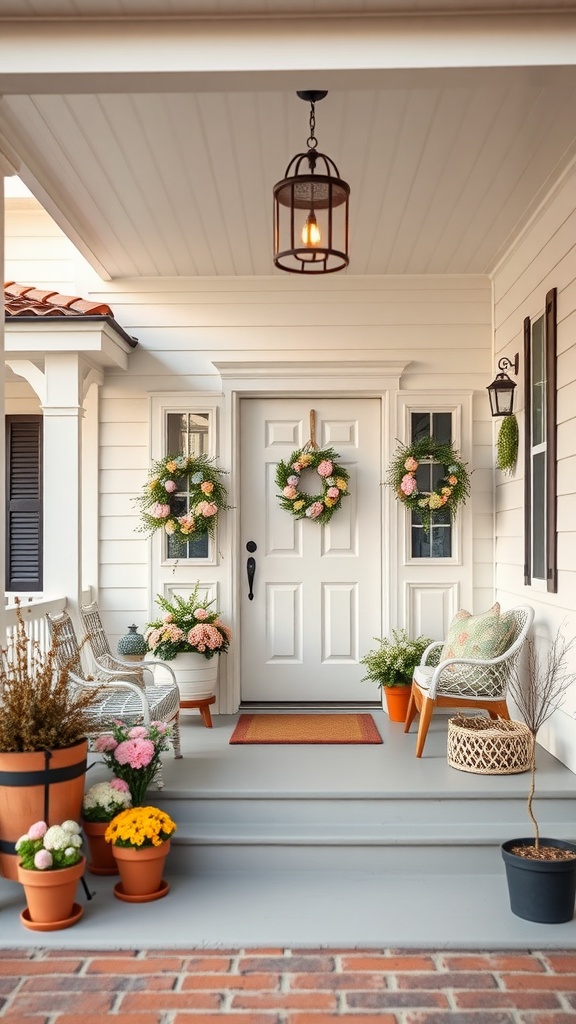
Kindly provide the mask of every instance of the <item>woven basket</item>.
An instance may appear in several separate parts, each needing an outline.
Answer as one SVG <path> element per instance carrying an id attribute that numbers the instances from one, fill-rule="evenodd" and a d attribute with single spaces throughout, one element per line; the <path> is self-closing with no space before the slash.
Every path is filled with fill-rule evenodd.
<path id="1" fill-rule="evenodd" d="M 478 716 L 467 718 L 461 714 L 449 719 L 447 756 L 449 765 L 459 770 L 482 774 L 508 774 L 519 773 L 529 770 L 533 743 L 532 736 L 528 728 L 524 723 L 499 719 L 493 720 Z"/>

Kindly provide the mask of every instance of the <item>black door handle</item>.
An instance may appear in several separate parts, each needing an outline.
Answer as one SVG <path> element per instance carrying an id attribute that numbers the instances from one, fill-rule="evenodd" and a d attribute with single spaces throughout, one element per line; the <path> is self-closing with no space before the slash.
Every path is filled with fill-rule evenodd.
<path id="1" fill-rule="evenodd" d="M 249 589 L 248 596 L 249 600 L 253 600 L 254 596 L 253 591 L 253 585 L 256 568 L 256 562 L 254 557 L 252 557 L 252 553 L 257 550 L 257 545 L 253 540 L 246 543 L 246 549 L 251 555 L 247 560 L 247 566 L 246 564 Z"/>
<path id="2" fill-rule="evenodd" d="M 250 556 L 247 560 L 247 573 L 249 589 L 248 596 L 249 600 L 253 600 L 254 596 L 253 591 L 253 585 L 256 567 L 256 562 L 254 557 Z"/>

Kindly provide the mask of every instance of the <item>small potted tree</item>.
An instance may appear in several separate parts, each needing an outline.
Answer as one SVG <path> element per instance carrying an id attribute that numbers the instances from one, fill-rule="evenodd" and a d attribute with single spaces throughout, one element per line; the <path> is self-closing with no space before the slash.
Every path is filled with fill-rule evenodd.
<path id="1" fill-rule="evenodd" d="M 539 654 L 534 638 L 527 639 L 525 674 L 516 672 L 509 685 L 510 693 L 532 735 L 530 766 L 530 786 L 527 807 L 534 829 L 534 837 L 509 840 L 502 845 L 502 855 L 505 862 L 511 909 L 516 916 L 541 923 L 559 923 L 571 920 L 574 913 L 576 889 L 576 844 L 557 839 L 542 838 L 533 806 L 536 778 L 536 739 L 541 727 L 563 703 L 567 689 L 576 679 L 576 674 L 567 670 L 567 658 L 573 648 L 574 640 L 566 642 L 559 630 L 545 652 Z"/>
<path id="2" fill-rule="evenodd" d="M 374 638 L 380 646 L 366 654 L 359 662 L 367 668 L 367 674 L 362 679 L 375 682 L 381 688 L 383 708 L 386 699 L 386 707 L 391 721 L 404 723 L 410 696 L 412 679 L 415 666 L 419 664 L 423 653 L 432 641 L 426 637 L 410 638 L 406 630 L 392 630 L 391 638 Z"/>

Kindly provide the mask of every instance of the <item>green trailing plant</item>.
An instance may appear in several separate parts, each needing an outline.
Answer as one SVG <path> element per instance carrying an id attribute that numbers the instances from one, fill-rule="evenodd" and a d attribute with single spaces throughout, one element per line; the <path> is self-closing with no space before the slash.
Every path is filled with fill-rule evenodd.
<path id="1" fill-rule="evenodd" d="M 502 420 L 499 431 L 497 441 L 497 466 L 501 471 L 507 475 L 511 474 L 515 467 L 517 459 L 519 443 L 519 433 L 517 420 L 515 415 L 511 414 Z"/>

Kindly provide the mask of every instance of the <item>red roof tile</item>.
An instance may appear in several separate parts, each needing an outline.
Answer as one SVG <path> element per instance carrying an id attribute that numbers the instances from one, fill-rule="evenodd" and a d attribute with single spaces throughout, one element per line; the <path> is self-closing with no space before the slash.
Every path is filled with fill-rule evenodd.
<path id="1" fill-rule="evenodd" d="M 77 296 L 68 296 L 62 295 L 55 291 L 46 291 L 8 281 L 4 287 L 5 317 L 27 317 L 31 316 L 48 317 L 69 316 L 74 317 L 90 315 L 106 316 L 113 317 L 113 313 L 108 304 L 88 301 Z"/>

